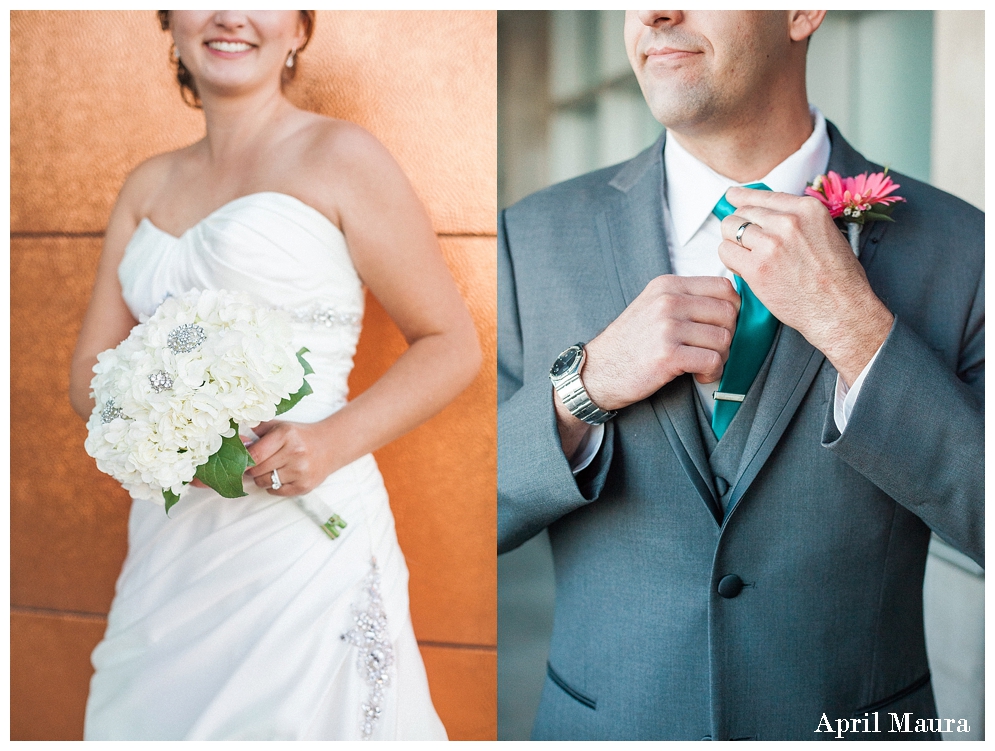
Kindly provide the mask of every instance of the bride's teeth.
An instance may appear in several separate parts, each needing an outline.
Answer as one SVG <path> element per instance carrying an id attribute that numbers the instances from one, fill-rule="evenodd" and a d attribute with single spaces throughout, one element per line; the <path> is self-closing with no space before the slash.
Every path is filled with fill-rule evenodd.
<path id="1" fill-rule="evenodd" d="M 242 43 L 219 41 L 213 41 L 208 43 L 209 47 L 216 50 L 233 53 L 236 52 L 241 52 L 250 49 L 251 45 L 246 43 Z"/>

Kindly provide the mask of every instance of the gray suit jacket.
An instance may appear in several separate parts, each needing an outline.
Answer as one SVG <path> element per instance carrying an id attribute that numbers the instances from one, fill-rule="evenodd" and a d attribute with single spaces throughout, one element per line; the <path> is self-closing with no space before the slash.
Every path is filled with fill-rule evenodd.
<path id="1" fill-rule="evenodd" d="M 690 376 L 680 377 L 609 422 L 602 448 L 594 464 L 574 479 L 558 442 L 548 370 L 558 353 L 574 342 L 590 340 L 619 315 L 653 277 L 670 272 L 662 217 L 662 140 L 632 160 L 538 192 L 503 212 L 499 221 L 499 549 L 506 552 L 548 527 L 555 562 L 556 604 L 549 670 L 534 730 L 535 738 L 642 739 L 820 739 L 831 734 L 815 733 L 824 712 L 830 720 L 879 715 L 881 733 L 855 737 L 892 739 L 890 712 L 935 718 L 923 633 L 922 582 L 930 529 L 983 565 L 984 214 L 949 195 L 905 176 L 894 175 L 907 202 L 896 207 L 894 224 L 879 222 L 864 229 L 860 259 L 876 293 L 897 317 L 841 437 L 832 418 L 836 370 L 799 333 L 783 325 L 737 477 L 730 479 L 729 514 L 722 516 L 696 416 Z M 831 168 L 844 176 L 880 170 L 853 150 L 830 124 Z M 747 586 L 730 600 L 718 595 L 717 582 L 736 573 Z"/>

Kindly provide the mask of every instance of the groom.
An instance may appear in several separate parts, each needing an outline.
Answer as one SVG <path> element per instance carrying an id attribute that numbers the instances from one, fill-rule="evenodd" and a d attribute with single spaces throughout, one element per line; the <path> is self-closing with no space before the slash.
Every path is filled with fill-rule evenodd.
<path id="1" fill-rule="evenodd" d="M 806 100 L 806 42 L 822 21 L 822 11 L 628 11 L 624 30 L 628 55 L 649 106 L 668 133 L 633 160 L 538 192 L 502 213 L 499 223 L 499 548 L 506 552 L 548 527 L 555 562 L 556 613 L 546 682 L 533 733 L 537 739 L 821 739 L 842 726 L 854 738 L 889 739 L 936 715 L 923 637 L 922 582 L 930 529 L 983 565 L 983 215 L 956 198 L 896 173 L 900 197 L 891 218 L 864 226 L 856 256 L 822 204 L 802 195 L 807 182 L 831 169 L 844 177 L 882 170 L 858 155 Z"/>

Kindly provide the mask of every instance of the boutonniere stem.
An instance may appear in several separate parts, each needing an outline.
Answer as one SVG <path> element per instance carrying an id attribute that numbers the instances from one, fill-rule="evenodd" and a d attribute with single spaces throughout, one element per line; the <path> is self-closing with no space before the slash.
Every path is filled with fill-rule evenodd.
<path id="1" fill-rule="evenodd" d="M 846 223 L 846 224 L 849 243 L 855 255 L 859 256 L 859 240 L 862 229 L 862 225 L 852 222 Z"/>

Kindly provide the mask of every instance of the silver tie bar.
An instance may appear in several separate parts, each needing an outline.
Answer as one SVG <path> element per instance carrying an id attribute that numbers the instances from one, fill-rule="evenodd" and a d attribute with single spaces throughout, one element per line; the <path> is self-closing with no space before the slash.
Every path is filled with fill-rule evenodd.
<path id="1" fill-rule="evenodd" d="M 715 391 L 713 394 L 714 399 L 735 402 L 743 402 L 745 398 L 745 394 L 739 394 Z"/>

